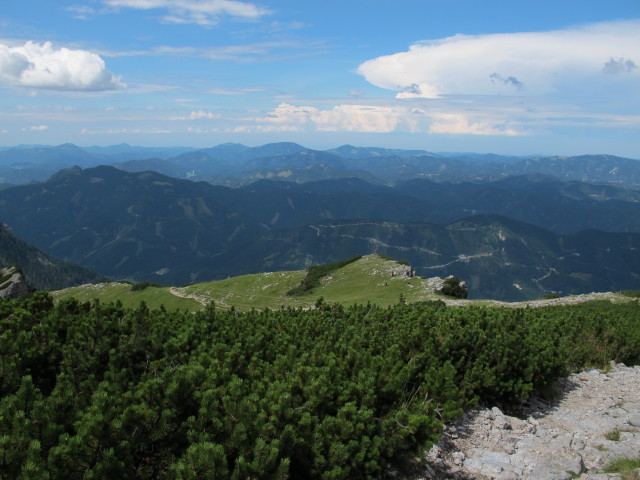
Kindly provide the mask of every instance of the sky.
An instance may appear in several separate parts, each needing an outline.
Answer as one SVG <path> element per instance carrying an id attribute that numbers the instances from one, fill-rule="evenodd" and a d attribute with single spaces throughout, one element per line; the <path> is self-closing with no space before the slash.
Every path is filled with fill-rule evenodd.
<path id="1" fill-rule="evenodd" d="M 344 144 L 448 152 L 486 152 L 515 155 L 571 155 L 605 153 L 640 159 L 640 0 L 539 0 L 535 2 L 488 0 L 161 0 L 0 0 L 0 145 L 43 144 L 174 146 L 207 147 L 230 141 L 251 146 L 290 140 L 311 148 L 330 149 Z"/>

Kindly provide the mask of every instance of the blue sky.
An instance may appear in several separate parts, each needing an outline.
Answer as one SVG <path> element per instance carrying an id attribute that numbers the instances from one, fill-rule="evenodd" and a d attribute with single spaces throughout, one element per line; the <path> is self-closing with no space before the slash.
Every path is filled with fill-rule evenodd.
<path id="1" fill-rule="evenodd" d="M 230 141 L 252 145 L 291 140 L 312 148 L 330 148 L 345 144 L 445 151 L 470 151 L 512 154 L 558 154 L 607 153 L 640 159 L 640 0 L 564 0 L 528 2 L 465 0 L 267 0 L 256 2 L 225 0 L 0 0 L 0 145 L 74 143 L 82 146 L 119 144 L 206 147 Z"/>

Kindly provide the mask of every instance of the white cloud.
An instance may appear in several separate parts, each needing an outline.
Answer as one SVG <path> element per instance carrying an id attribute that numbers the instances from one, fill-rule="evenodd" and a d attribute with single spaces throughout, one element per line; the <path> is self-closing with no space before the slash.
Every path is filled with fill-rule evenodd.
<path id="1" fill-rule="evenodd" d="M 88 6 L 82 6 L 76 5 L 74 6 L 70 6 L 65 8 L 66 11 L 70 12 L 71 16 L 77 19 L 82 20 L 86 20 L 97 13 L 96 10 Z"/>
<path id="2" fill-rule="evenodd" d="M 28 42 L 24 46 L 10 47 L 0 43 L 0 84 L 12 86 L 18 86 L 47 89 L 78 91 L 98 91 L 118 89 L 127 86 L 120 82 L 120 77 L 115 75 L 105 68 L 105 63 L 98 55 L 82 50 L 72 50 L 65 48 L 55 49 L 49 41 L 43 44 Z"/>
<path id="3" fill-rule="evenodd" d="M 481 114 L 447 113 L 428 110 L 419 106 L 408 106 L 352 105 L 348 104 L 335 106 L 329 109 L 321 109 L 310 106 L 298 106 L 282 103 L 274 110 L 263 117 L 255 119 L 257 123 L 256 130 L 263 132 L 312 131 L 340 132 L 388 133 L 401 131 L 408 132 L 508 136 L 526 135 L 525 133 L 507 125 L 494 115 Z M 251 131 L 248 126 L 240 126 L 241 131 Z"/>
<path id="4" fill-rule="evenodd" d="M 265 117 L 258 119 L 260 131 L 295 131 L 307 128 L 319 131 L 377 132 L 391 132 L 396 129 L 401 119 L 404 107 L 398 109 L 391 107 L 359 105 L 338 105 L 328 110 L 323 110 L 309 106 L 298 106 L 282 103 Z"/>
<path id="5" fill-rule="evenodd" d="M 161 18 L 163 22 L 180 24 L 193 23 L 205 26 L 218 24 L 220 16 L 225 15 L 252 20 L 271 13 L 269 10 L 251 3 L 232 0 L 104 0 L 103 3 L 109 7 L 141 9 L 141 10 L 162 9 L 168 13 Z"/>
<path id="6" fill-rule="evenodd" d="M 360 65 L 357 71 L 373 85 L 398 92 L 396 98 L 436 98 L 443 95 L 493 95 L 498 94 L 541 95 L 578 89 L 583 83 L 600 84 L 607 89 L 607 77 L 602 73 L 624 73 L 630 83 L 638 83 L 640 73 L 636 67 L 640 62 L 640 20 L 587 25 L 583 27 L 544 32 L 497 34 L 468 36 L 460 35 L 413 45 L 407 51 L 372 59 Z"/>
<path id="7" fill-rule="evenodd" d="M 199 111 L 192 111 L 188 116 L 180 117 L 173 117 L 172 120 L 190 120 L 211 119 L 217 119 L 221 118 L 221 114 L 215 114 L 211 112 L 206 112 L 201 110 Z"/>
<path id="8" fill-rule="evenodd" d="M 166 56 L 184 58 L 200 58 L 213 61 L 259 62 L 261 63 L 274 60 L 281 61 L 288 59 L 296 60 L 300 58 L 316 55 L 327 50 L 326 43 L 319 41 L 273 40 L 269 41 L 235 45 L 205 46 L 183 46 L 179 47 L 171 46 L 158 46 L 144 50 L 104 50 L 99 53 L 105 57 Z M 250 93 L 257 90 L 251 89 L 245 90 Z M 233 89 L 241 92 L 245 89 Z"/>
<path id="9" fill-rule="evenodd" d="M 443 134 L 463 134 L 478 135 L 519 136 L 523 134 L 511 128 L 497 127 L 487 120 L 472 121 L 466 116 L 462 114 L 436 114 L 432 116 L 433 121 L 429 127 L 429 132 Z"/>
<path id="10" fill-rule="evenodd" d="M 38 125 L 36 126 L 32 126 L 29 128 L 23 128 L 22 131 L 44 131 L 48 129 L 48 126 L 44 125 Z"/>

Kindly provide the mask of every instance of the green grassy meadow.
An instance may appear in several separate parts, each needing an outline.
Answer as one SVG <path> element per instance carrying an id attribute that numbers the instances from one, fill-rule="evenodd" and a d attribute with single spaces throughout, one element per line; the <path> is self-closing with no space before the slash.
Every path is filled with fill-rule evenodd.
<path id="1" fill-rule="evenodd" d="M 298 285 L 305 278 L 305 271 L 287 271 L 245 275 L 222 280 L 200 283 L 183 287 L 148 287 L 143 290 L 132 291 L 130 284 L 116 282 L 93 285 L 87 285 L 51 292 L 54 299 L 73 297 L 83 302 L 98 299 L 104 303 L 119 300 L 127 307 L 137 308 L 142 300 L 151 308 L 159 308 L 161 304 L 167 309 L 176 309 L 196 311 L 213 301 L 219 309 L 227 309 L 234 307 L 240 310 L 289 307 L 311 308 L 321 296 L 328 302 L 346 305 L 369 302 L 384 306 L 396 304 L 402 295 L 407 303 L 444 298 L 434 292 L 428 280 L 417 277 L 409 278 L 404 275 L 391 275 L 392 271 L 400 271 L 403 267 L 397 262 L 374 255 L 368 255 L 322 278 L 319 286 L 308 294 L 288 297 L 287 292 Z"/>
<path id="2" fill-rule="evenodd" d="M 345 306 L 370 303 L 385 306 L 397 304 L 401 297 L 408 303 L 448 298 L 434 291 L 433 281 L 419 277 L 407 277 L 403 272 L 406 267 L 395 261 L 375 255 L 367 255 L 356 261 L 334 271 L 322 278 L 318 287 L 303 295 L 289 296 L 287 292 L 297 286 L 305 277 L 306 271 L 283 271 L 246 275 L 181 287 L 150 287 L 133 292 L 130 284 L 117 282 L 75 287 L 51 292 L 54 299 L 73 297 L 83 302 L 97 299 L 104 303 L 120 300 L 125 307 L 137 308 L 143 300 L 150 309 L 158 308 L 162 305 L 168 310 L 198 311 L 213 301 L 217 308 L 242 310 L 289 307 L 312 308 L 321 296 L 326 303 L 337 303 Z M 571 303 L 582 301 L 579 296 L 528 302 L 522 304 L 541 304 Z M 609 294 L 593 294 L 587 299 L 606 298 L 612 301 L 626 302 L 633 300 L 625 295 Z M 503 305 L 521 305 L 485 300 L 455 300 L 460 304 Z"/>

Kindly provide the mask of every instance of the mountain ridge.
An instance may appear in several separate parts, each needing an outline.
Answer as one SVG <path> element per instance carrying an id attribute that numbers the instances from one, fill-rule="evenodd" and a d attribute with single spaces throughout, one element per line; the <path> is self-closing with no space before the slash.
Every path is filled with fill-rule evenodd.
<path id="1" fill-rule="evenodd" d="M 358 184 L 370 194 L 346 191 L 306 192 L 303 185 L 264 182 L 237 189 L 171 178 L 154 172 L 128 173 L 111 167 L 103 166 L 86 169 L 74 168 L 60 172 L 49 181 L 0 191 L 0 217 L 27 241 L 52 254 L 86 266 L 108 277 L 177 285 L 264 271 L 298 269 L 364 254 L 379 253 L 410 260 L 420 275 L 431 277 L 453 274 L 469 281 L 471 295 L 510 300 L 534 299 L 552 290 L 563 294 L 637 288 L 640 265 L 634 249 L 640 248 L 640 233 L 609 233 L 596 230 L 560 235 L 538 226 L 497 215 L 473 215 L 443 222 L 425 221 L 437 209 L 423 201 L 388 193 L 388 188 Z"/>
<path id="2" fill-rule="evenodd" d="M 436 153 L 419 150 L 388 149 L 376 147 L 356 147 L 348 145 L 326 150 L 315 150 L 290 142 L 280 142 L 253 147 L 237 144 L 221 144 L 210 148 L 166 147 L 135 147 L 124 145 L 105 147 L 81 147 L 71 144 L 52 146 L 19 146 L 0 149 L 0 179 L 7 183 L 21 184 L 44 180 L 55 171 L 76 164 L 86 167 L 102 164 L 115 165 L 135 161 L 164 160 L 171 164 L 171 169 L 164 165 L 165 171 L 179 178 L 204 179 L 212 183 L 221 182 L 226 185 L 243 185 L 267 176 L 278 178 L 283 171 L 309 166 L 309 154 L 322 158 L 315 163 L 323 163 L 332 168 L 330 175 L 334 178 L 342 172 L 365 172 L 382 183 L 393 184 L 415 178 L 428 178 L 444 181 L 486 181 L 511 175 L 538 173 L 551 174 L 563 179 L 605 183 L 636 188 L 640 187 L 640 161 L 606 154 L 570 156 L 505 156 L 490 154 L 458 154 Z M 286 180 L 302 183 L 309 179 L 289 175 Z M 271 170 L 264 172 L 266 165 Z M 263 172 L 256 177 L 258 170 Z"/>
<path id="3" fill-rule="evenodd" d="M 26 283 L 31 287 L 41 290 L 45 290 L 65 288 L 86 283 L 105 282 L 107 278 L 86 268 L 54 257 L 38 249 L 18 238 L 6 224 L 0 222 L 0 267 L 4 266 L 17 265 L 24 276 Z"/>

